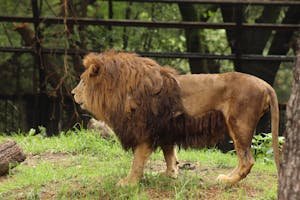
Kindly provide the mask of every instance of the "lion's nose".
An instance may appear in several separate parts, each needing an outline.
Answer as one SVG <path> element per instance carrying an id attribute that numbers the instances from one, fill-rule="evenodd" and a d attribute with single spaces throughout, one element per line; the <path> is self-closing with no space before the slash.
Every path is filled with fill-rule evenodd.
<path id="1" fill-rule="evenodd" d="M 71 94 L 75 94 L 75 87 L 71 92 Z"/>

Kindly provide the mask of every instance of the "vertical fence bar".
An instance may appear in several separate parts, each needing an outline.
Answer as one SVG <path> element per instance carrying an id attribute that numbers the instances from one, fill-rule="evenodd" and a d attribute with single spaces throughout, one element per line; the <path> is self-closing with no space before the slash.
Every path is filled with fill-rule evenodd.
<path id="1" fill-rule="evenodd" d="M 242 56 L 242 39 L 243 29 L 242 25 L 243 21 L 243 5 L 239 4 L 238 4 L 236 5 L 235 6 L 235 14 L 236 12 L 235 19 L 237 28 L 235 31 L 235 38 L 236 36 L 235 42 L 235 46 L 236 66 L 239 67 L 241 66 L 242 62 L 241 58 Z"/>
<path id="2" fill-rule="evenodd" d="M 16 84 L 15 93 L 17 96 L 16 100 L 14 101 L 16 108 L 16 118 L 15 129 L 16 131 L 21 130 L 21 116 L 25 114 L 21 112 L 20 111 L 22 106 L 21 101 L 22 101 L 21 94 L 21 84 L 20 80 L 21 66 L 17 63 L 19 62 L 15 62 L 14 64 L 16 68 L 16 72 L 15 70 L 16 76 Z"/>
<path id="3" fill-rule="evenodd" d="M 108 18 L 111 19 L 113 18 L 113 4 L 112 0 L 109 0 L 108 3 Z M 110 24 L 108 27 L 109 32 L 110 30 L 109 39 L 109 45 L 111 49 L 113 46 L 113 40 L 112 36 L 113 36 L 112 30 L 112 26 Z"/>
<path id="4" fill-rule="evenodd" d="M 12 100 L 10 102 L 11 105 L 9 106 L 11 107 L 10 110 L 11 110 L 10 114 L 11 126 L 9 130 L 10 131 L 16 131 L 15 117 L 16 107 L 15 102 L 16 101 Z"/>
<path id="5" fill-rule="evenodd" d="M 5 108 L 4 107 L 5 113 L 4 119 L 5 117 L 4 124 L 4 132 L 7 132 L 8 128 L 7 129 L 8 125 L 7 127 L 8 123 L 7 117 L 8 119 L 7 114 L 8 116 L 8 100 L 5 100 L 4 106 Z"/>
<path id="6" fill-rule="evenodd" d="M 38 90 L 37 106 L 37 110 L 35 113 L 35 117 L 37 118 L 34 123 L 35 128 L 36 127 L 40 125 L 45 126 L 46 126 L 46 122 L 45 117 L 48 114 L 43 112 L 46 108 L 45 109 L 46 103 L 46 87 L 45 74 L 45 70 L 42 56 L 41 37 L 41 33 L 39 25 L 40 25 L 40 11 L 38 3 L 43 0 L 31 0 L 34 21 L 35 39 L 35 44 L 34 49 L 35 47 L 34 58 L 36 67 L 38 70 L 39 79 Z"/>

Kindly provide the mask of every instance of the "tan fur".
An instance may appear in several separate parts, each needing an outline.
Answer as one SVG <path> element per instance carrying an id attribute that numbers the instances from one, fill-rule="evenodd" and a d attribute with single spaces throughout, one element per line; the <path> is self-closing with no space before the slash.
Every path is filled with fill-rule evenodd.
<path id="1" fill-rule="evenodd" d="M 170 177 L 175 178 L 177 178 L 178 174 L 178 165 L 177 167 L 178 162 L 176 154 L 176 148 L 172 145 L 166 145 L 161 147 L 163 152 L 166 163 L 167 168 L 165 174 Z"/>
<path id="2" fill-rule="evenodd" d="M 253 76 L 235 72 L 231 73 L 208 75 L 185 75 L 177 77 L 178 81 L 183 89 L 181 97 L 185 108 L 188 113 L 193 116 L 200 116 L 204 113 L 213 109 L 220 110 L 224 114 L 229 133 L 234 142 L 235 147 L 239 160 L 239 164 L 237 168 L 227 176 L 225 175 L 221 175 L 217 178 L 227 182 L 234 183 L 245 177 L 249 173 L 254 162 L 250 149 L 252 138 L 257 124 L 260 118 L 271 105 L 272 117 L 273 146 L 277 168 L 279 168 L 278 141 L 278 133 L 279 115 L 277 99 L 274 90 L 264 81 Z"/>
<path id="3" fill-rule="evenodd" d="M 143 173 L 144 167 L 146 163 L 152 152 L 152 148 L 150 147 L 148 143 L 141 143 L 143 144 L 139 144 L 134 150 L 134 157 L 131 169 L 128 175 L 128 176 L 123 179 L 120 180 L 117 185 L 121 186 L 132 185 L 136 185 L 143 175 Z"/>
<path id="4" fill-rule="evenodd" d="M 140 57 L 134 54 L 110 51 L 100 54 L 89 54 L 84 58 L 83 63 L 86 69 L 82 75 L 80 83 L 72 92 L 76 102 L 80 104 L 82 108 L 92 113 L 98 120 L 102 120 L 110 126 L 119 138 L 124 150 L 131 149 L 135 152 L 132 167 L 128 176 L 120 181 L 118 185 L 136 184 L 142 175 L 144 166 L 152 151 L 158 147 L 162 148 L 167 165 L 166 174 L 172 177 L 177 177 L 178 172 L 175 145 L 187 148 L 201 148 L 216 144 L 228 133 L 233 140 L 239 163 L 233 171 L 227 175 L 219 175 L 218 180 L 229 183 L 235 183 L 247 176 L 254 162 L 250 149 L 255 128 L 261 116 L 271 107 L 272 119 L 273 144 L 275 160 L 278 168 L 278 133 L 279 115 L 276 95 L 272 87 L 262 80 L 252 76 L 240 73 L 189 75 L 180 75 L 170 68 L 162 68 L 154 60 Z"/>

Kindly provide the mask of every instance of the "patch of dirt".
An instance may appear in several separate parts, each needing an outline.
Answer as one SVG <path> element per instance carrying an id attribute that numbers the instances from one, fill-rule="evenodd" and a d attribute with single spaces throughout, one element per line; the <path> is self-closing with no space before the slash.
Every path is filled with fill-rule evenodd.
<path id="1" fill-rule="evenodd" d="M 248 198 L 254 198 L 258 196 L 261 191 L 259 191 L 247 183 L 243 181 L 233 186 L 229 186 L 217 183 L 216 179 L 219 174 L 226 174 L 230 172 L 233 168 L 214 167 L 202 165 L 198 162 L 180 161 L 179 166 L 179 177 L 187 173 L 190 177 L 195 175 L 199 176 L 199 185 L 200 183 L 199 192 L 199 196 L 200 194 L 202 199 L 204 195 L 206 199 L 215 200 L 223 198 L 224 192 L 233 197 L 237 194 L 239 190 L 243 190 Z M 146 190 L 150 199 L 158 200 L 159 199 L 171 199 L 175 196 L 172 191 L 162 191 L 164 190 L 159 191 L 156 189 L 151 188 Z M 158 173 L 166 171 L 166 165 L 164 161 L 158 160 L 154 160 L 156 161 L 151 161 L 147 164 L 145 172 L 148 173 Z M 200 185 L 204 184 L 203 187 Z"/>
<path id="2" fill-rule="evenodd" d="M 153 172 L 164 172 L 166 169 L 166 164 L 165 162 L 160 160 L 156 160 L 152 161 L 150 160 L 147 164 L 145 168 L 147 172 L 147 170 Z M 200 165 L 199 163 L 195 162 L 184 161 L 180 161 L 179 165 L 178 163 L 179 172 L 183 170 L 195 171 L 199 169 Z"/>
<path id="3" fill-rule="evenodd" d="M 161 190 L 159 191 L 153 188 L 150 188 L 146 190 L 147 196 L 148 194 L 149 199 L 154 200 L 169 200 L 173 199 L 173 196 L 171 192 L 169 191 L 165 191 Z"/>
<path id="4" fill-rule="evenodd" d="M 60 153 L 62 152 L 57 153 L 45 152 L 45 153 L 33 155 L 31 154 L 27 155 L 27 159 L 21 164 L 26 165 L 27 165 L 31 167 L 34 167 L 38 165 L 41 161 L 45 161 L 53 163 L 59 163 L 63 165 L 68 165 L 69 163 L 68 161 L 73 154 L 67 153 Z"/>
<path id="5" fill-rule="evenodd" d="M 217 167 L 213 167 L 201 165 L 199 162 L 181 161 L 180 161 L 178 165 L 179 169 L 179 174 L 180 174 L 185 171 L 189 171 L 191 173 L 195 173 L 204 177 L 202 178 L 205 178 L 207 176 L 211 176 L 207 178 L 211 180 L 212 176 L 213 175 L 217 176 L 215 177 L 216 179 L 219 174 L 226 174 L 230 172 L 233 168 L 232 169 L 228 168 L 228 169 Z M 146 172 L 157 173 L 164 172 L 166 169 L 166 165 L 164 161 L 159 160 L 155 160 L 153 161 L 149 161 L 146 166 L 145 169 Z"/>
<path id="6" fill-rule="evenodd" d="M 57 199 L 56 194 L 57 192 L 56 191 L 46 190 L 44 192 L 43 190 L 40 194 L 40 199 L 43 200 L 43 199 L 46 200 L 52 200 Z"/>
<path id="7" fill-rule="evenodd" d="M 257 190 L 256 190 L 252 187 L 248 185 L 244 184 L 241 184 L 240 187 L 241 187 L 245 190 L 248 197 L 257 197 Z"/>
<path id="8" fill-rule="evenodd" d="M 33 190 L 30 186 L 19 189 L 12 190 L 6 193 L 5 194 L 5 199 L 25 200 L 28 199 L 36 199 L 33 197 L 37 197 L 34 195 L 37 195 L 36 193 L 32 193 Z M 38 198 L 38 199 L 45 200 L 52 200 L 57 199 L 57 194 L 59 182 L 49 182 L 49 183 L 41 188 L 41 192 L 38 194 Z M 33 196 L 31 198 L 30 196 L 31 192 Z"/>
<path id="9" fill-rule="evenodd" d="M 44 200 L 48 199 L 46 200 L 52 200 L 57 199 L 57 194 L 58 188 L 57 188 L 59 184 L 58 182 L 51 182 L 49 183 L 41 189 L 40 196 L 39 196 L 41 200 L 46 199 Z"/>
<path id="10" fill-rule="evenodd" d="M 8 178 L 8 176 L 6 175 L 4 176 L 0 176 L 0 183 L 7 180 Z"/>
<path id="11" fill-rule="evenodd" d="M 207 188 L 207 189 L 205 193 L 205 198 L 208 199 L 213 200 L 217 199 L 217 196 L 221 193 L 220 188 L 216 186 L 214 186 Z"/>
<path id="12" fill-rule="evenodd" d="M 159 172 L 157 173 L 164 172 L 166 169 L 166 165 L 164 161 L 158 160 L 149 160 L 145 167 L 145 171 L 148 172 Z"/>

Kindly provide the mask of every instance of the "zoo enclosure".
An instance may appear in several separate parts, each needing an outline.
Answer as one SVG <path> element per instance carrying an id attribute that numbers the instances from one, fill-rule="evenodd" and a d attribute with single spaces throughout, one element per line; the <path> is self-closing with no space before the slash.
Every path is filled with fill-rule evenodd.
<path id="1" fill-rule="evenodd" d="M 33 113 L 30 114 L 30 126 L 35 127 L 41 125 L 50 129 L 50 132 L 55 132 L 61 129 L 60 121 L 63 117 L 61 103 L 73 106 L 72 99 L 57 96 L 51 97 L 47 95 L 46 82 L 46 74 L 44 66 L 44 59 L 43 55 L 47 54 L 52 55 L 83 55 L 93 50 L 53 48 L 43 48 L 41 41 L 41 37 L 40 24 L 53 24 L 78 25 L 93 25 L 109 27 L 113 26 L 130 27 L 166 28 L 183 29 L 224 29 L 234 31 L 235 35 L 235 44 L 234 42 L 235 53 L 227 55 L 205 54 L 197 52 L 138 52 L 140 55 L 157 58 L 170 58 L 193 59 L 192 58 L 222 60 L 220 59 L 232 60 L 238 63 L 244 60 L 293 62 L 295 58 L 293 56 L 279 55 L 270 55 L 266 56 L 249 54 L 243 54 L 241 50 L 241 37 L 242 32 L 253 29 L 262 30 L 291 31 L 299 30 L 300 24 L 272 24 L 266 23 L 252 24 L 242 23 L 243 16 L 242 7 L 250 5 L 273 6 L 300 6 L 300 1 L 254 1 L 248 0 L 246 1 L 224 0 L 156 0 L 149 1 L 143 0 L 132 0 L 106 1 L 109 5 L 109 19 L 76 18 L 62 17 L 42 17 L 40 14 L 40 7 L 42 0 L 31 0 L 32 13 L 32 17 L 8 16 L 0 16 L 0 22 L 15 22 L 32 23 L 34 26 L 34 45 L 29 47 L 22 47 L 4 46 L 0 47 L 0 52 L 21 53 L 28 53 L 33 55 L 35 68 L 38 72 L 38 77 L 36 81 L 36 93 L 22 94 L 0 94 L 0 107 L 2 111 L 1 119 L 0 130 L 5 132 L 17 130 L 20 126 L 20 122 L 22 119 L 20 112 L 14 103 L 26 99 L 32 103 Z M 235 22 L 228 22 L 218 23 L 187 21 L 159 21 L 123 20 L 112 19 L 111 15 L 113 2 L 151 3 L 164 3 L 171 4 L 176 3 L 199 4 L 211 4 L 228 6 L 232 6 L 236 13 L 235 18 Z M 51 112 L 58 113 L 54 118 L 50 119 L 49 118 Z M 285 105 L 280 105 L 281 110 L 285 109 Z M 15 78 L 19 79 L 20 74 Z"/>

